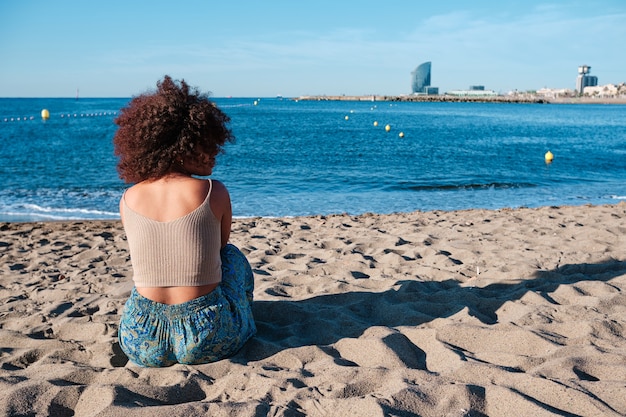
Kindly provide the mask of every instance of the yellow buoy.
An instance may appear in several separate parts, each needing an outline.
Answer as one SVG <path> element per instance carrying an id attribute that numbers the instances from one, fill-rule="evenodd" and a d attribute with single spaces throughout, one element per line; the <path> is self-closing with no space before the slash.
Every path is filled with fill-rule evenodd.
<path id="1" fill-rule="evenodd" d="M 43 109 L 41 112 L 41 115 L 42 119 L 48 119 L 50 116 L 49 111 L 47 109 Z"/>
<path id="2" fill-rule="evenodd" d="M 376 126 L 378 126 L 378 122 L 376 121 L 374 121 L 373 125 Z"/>
<path id="3" fill-rule="evenodd" d="M 389 132 L 391 128 L 391 127 L 390 125 L 386 125 L 385 128 L 386 131 Z"/>
<path id="4" fill-rule="evenodd" d="M 258 103 L 259 102 L 255 100 L 253 103 L 255 107 Z"/>
<path id="5" fill-rule="evenodd" d="M 347 120 L 349 120 L 349 116 L 346 115 L 344 119 Z"/>
<path id="6" fill-rule="evenodd" d="M 555 156 L 551 153 L 553 152 L 548 151 L 545 155 L 544 157 L 546 162 L 549 163 L 553 161 L 554 157 Z"/>
<path id="7" fill-rule="evenodd" d="M 399 135 L 400 138 L 403 138 L 404 137 L 404 133 L 402 132 L 400 132 Z"/>

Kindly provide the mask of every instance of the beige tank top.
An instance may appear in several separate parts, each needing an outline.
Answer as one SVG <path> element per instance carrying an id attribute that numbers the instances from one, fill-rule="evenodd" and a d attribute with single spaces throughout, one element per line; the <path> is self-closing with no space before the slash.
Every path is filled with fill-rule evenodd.
<path id="1" fill-rule="evenodd" d="M 209 180 L 209 191 L 203 203 L 193 211 L 184 216 L 168 222 L 160 222 L 145 217 L 129 208 L 123 195 L 124 226 L 129 246 L 135 287 L 199 286 L 221 282 L 221 223 L 212 212 L 209 202 L 213 183 Z"/>

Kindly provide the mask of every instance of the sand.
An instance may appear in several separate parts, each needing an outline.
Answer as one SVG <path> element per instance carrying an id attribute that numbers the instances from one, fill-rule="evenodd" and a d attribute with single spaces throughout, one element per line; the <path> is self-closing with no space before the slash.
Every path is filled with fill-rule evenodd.
<path id="1" fill-rule="evenodd" d="M 98 221 L 0 224 L 0 415 L 105 416 L 612 416 L 626 415 L 626 203 L 609 206 L 556 207 L 378 215 L 235 219 L 231 241 L 245 252 L 255 272 L 255 316 L 259 334 L 232 358 L 205 365 L 147 369 L 131 364 L 120 350 L 116 335 L 120 312 L 133 284 L 124 232 L 118 221 Z"/>

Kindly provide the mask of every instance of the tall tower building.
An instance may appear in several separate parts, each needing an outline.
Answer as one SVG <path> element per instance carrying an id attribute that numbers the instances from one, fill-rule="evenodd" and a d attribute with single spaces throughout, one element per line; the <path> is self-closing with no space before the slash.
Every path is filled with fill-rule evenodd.
<path id="1" fill-rule="evenodd" d="M 425 93 L 426 89 L 425 88 L 430 86 L 431 80 L 431 61 L 420 64 L 414 71 L 411 72 L 412 80 L 412 93 Z"/>
<path id="2" fill-rule="evenodd" d="M 589 75 L 591 67 L 586 65 L 578 66 L 578 74 L 576 82 L 576 90 L 578 95 L 582 95 L 585 87 L 590 86 L 598 86 L 598 80 L 596 76 Z"/>

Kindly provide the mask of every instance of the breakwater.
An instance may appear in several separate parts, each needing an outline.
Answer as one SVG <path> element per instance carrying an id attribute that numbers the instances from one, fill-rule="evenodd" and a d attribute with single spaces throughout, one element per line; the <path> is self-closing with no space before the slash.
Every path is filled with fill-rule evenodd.
<path id="1" fill-rule="evenodd" d="M 481 103 L 524 103 L 547 104 L 626 104 L 626 96 L 610 97 L 546 97 L 529 94 L 497 95 L 498 96 L 465 96 L 447 95 L 442 95 L 363 95 L 359 96 L 353 95 L 323 95 L 301 96 L 293 99 L 297 101 L 348 101 L 371 102 L 458 102 Z"/>

